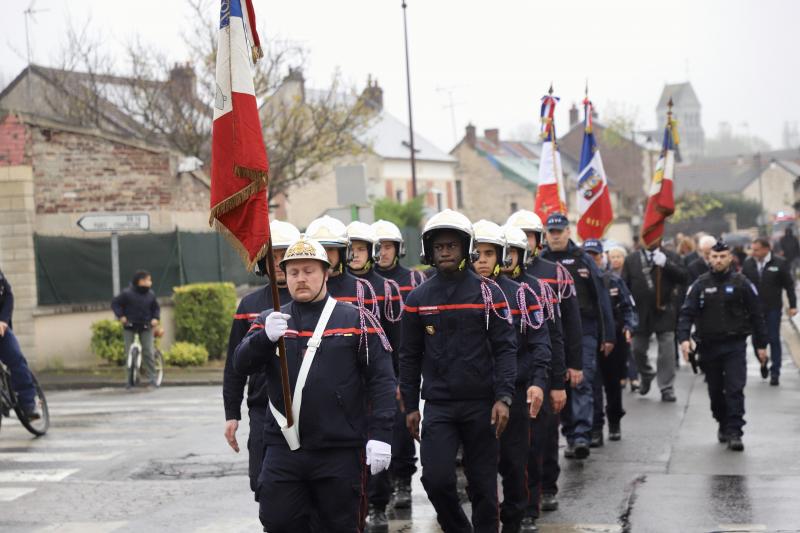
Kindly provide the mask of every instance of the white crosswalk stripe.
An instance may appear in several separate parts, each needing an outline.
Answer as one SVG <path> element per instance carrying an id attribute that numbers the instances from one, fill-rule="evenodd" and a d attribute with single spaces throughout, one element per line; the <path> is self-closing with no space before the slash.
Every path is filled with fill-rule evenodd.
<path id="1" fill-rule="evenodd" d="M 91 522 L 74 522 L 49 525 L 35 530 L 36 533 L 110 533 L 126 526 L 128 522 L 107 522 L 103 523 Z"/>
<path id="2" fill-rule="evenodd" d="M 0 462 L 6 461 L 17 462 L 71 462 L 94 461 L 106 461 L 118 456 L 121 452 L 102 453 L 88 452 L 37 452 L 0 452 Z"/>
<path id="3" fill-rule="evenodd" d="M 0 502 L 8 502 L 13 501 L 20 497 L 33 492 L 37 489 L 30 487 L 0 487 Z"/>
<path id="4" fill-rule="evenodd" d="M 18 470 L 0 470 L 0 483 L 14 483 L 37 482 L 58 482 L 79 471 L 78 469 L 22 469 Z"/>

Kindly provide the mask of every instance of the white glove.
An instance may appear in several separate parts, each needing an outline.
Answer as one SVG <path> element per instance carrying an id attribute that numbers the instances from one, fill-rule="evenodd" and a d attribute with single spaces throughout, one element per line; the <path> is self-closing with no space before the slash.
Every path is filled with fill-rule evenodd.
<path id="1" fill-rule="evenodd" d="M 366 446 L 366 464 L 370 466 L 371 475 L 375 475 L 389 468 L 391 457 L 391 445 L 381 441 L 373 440 L 369 440 Z"/>
<path id="2" fill-rule="evenodd" d="M 288 328 L 288 320 L 292 316 L 285 314 L 275 311 L 274 311 L 269 315 L 267 317 L 264 325 L 265 333 L 271 342 L 275 342 L 284 335 Z"/>
<path id="3" fill-rule="evenodd" d="M 660 249 L 656 249 L 652 255 L 653 261 L 656 266 L 663 267 L 667 260 L 666 256 Z"/>

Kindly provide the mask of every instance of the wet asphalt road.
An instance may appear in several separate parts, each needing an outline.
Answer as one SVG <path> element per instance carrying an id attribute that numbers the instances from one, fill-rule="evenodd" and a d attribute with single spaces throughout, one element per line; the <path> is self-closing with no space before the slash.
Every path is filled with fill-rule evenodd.
<path id="1" fill-rule="evenodd" d="M 33 440 L 15 420 L 4 420 L 0 432 L 0 531 L 7 532 L 232 532 L 261 530 L 246 476 L 247 456 L 233 453 L 224 442 L 220 388 L 216 387 L 182 387 L 129 393 L 121 389 L 57 392 L 48 394 L 54 423 L 48 436 Z M 677 377 L 677 404 L 662 404 L 655 389 L 646 398 L 626 393 L 622 441 L 594 451 L 588 461 L 562 461 L 560 510 L 542 516 L 539 529 L 544 532 L 617 532 L 800 531 L 800 375 L 787 355 L 781 387 L 774 388 L 761 380 L 756 363 L 749 365 L 744 453 L 731 452 L 716 442 L 716 425 L 710 415 L 704 382 L 684 366 Z M 392 531 L 423 532 L 438 531 L 434 514 L 417 477 L 414 481 L 414 504 L 411 516 L 394 517 Z M 245 421 L 239 434 L 241 447 L 247 440 Z"/>

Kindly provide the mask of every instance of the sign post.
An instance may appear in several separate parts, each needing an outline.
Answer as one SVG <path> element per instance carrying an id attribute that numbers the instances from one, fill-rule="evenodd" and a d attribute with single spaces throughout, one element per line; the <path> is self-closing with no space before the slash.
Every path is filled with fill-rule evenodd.
<path id="1" fill-rule="evenodd" d="M 87 232 L 111 232 L 111 256 L 113 297 L 120 293 L 119 242 L 119 231 L 148 231 L 150 226 L 149 214 L 145 213 L 93 213 L 82 216 L 77 223 L 78 227 Z"/>

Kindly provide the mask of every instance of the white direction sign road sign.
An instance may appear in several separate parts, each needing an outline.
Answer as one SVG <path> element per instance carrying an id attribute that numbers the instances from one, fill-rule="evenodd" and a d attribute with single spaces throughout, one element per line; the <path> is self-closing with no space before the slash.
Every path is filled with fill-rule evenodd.
<path id="1" fill-rule="evenodd" d="M 86 232 L 108 232 L 131 231 L 148 231 L 150 226 L 149 215 L 146 213 L 118 213 L 102 214 L 101 213 L 84 215 L 78 220 L 77 225 Z"/>

